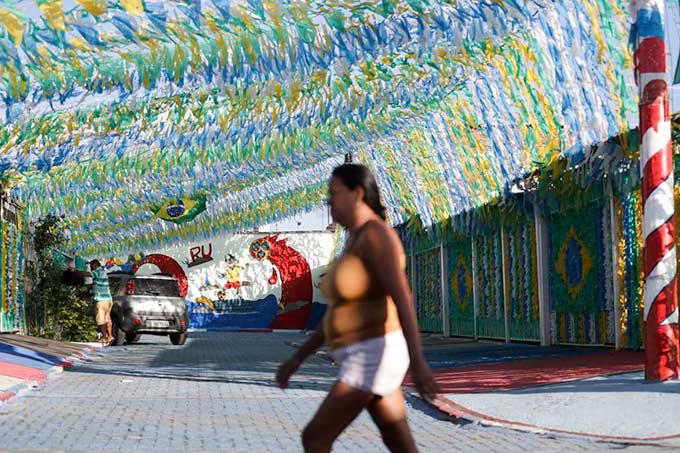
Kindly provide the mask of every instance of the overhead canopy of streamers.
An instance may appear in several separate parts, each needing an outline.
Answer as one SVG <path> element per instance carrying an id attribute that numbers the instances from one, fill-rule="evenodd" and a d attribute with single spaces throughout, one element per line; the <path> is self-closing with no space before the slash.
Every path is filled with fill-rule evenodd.
<path id="1" fill-rule="evenodd" d="M 393 224 L 418 216 L 425 224 L 443 221 L 486 203 L 503 192 L 510 182 L 561 157 L 583 158 L 591 147 L 632 128 L 637 123 L 631 55 L 628 47 L 629 21 L 623 0 L 246 0 L 25 0 L 0 4 L 0 171 L 18 183 L 14 189 L 34 219 L 48 213 L 67 214 L 71 224 L 71 247 L 87 255 L 155 246 L 250 227 L 321 205 L 329 172 L 349 152 L 375 170 Z M 157 217 L 155 208 L 169 200 L 206 196 L 207 210 L 188 223 L 171 223 Z M 597 165 L 607 165 L 604 154 Z"/>

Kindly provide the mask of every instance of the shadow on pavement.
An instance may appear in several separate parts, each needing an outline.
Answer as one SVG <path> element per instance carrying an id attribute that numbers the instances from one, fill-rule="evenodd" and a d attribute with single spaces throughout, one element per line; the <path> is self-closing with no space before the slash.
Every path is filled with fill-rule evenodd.
<path id="1" fill-rule="evenodd" d="M 274 377 L 278 366 L 294 353 L 294 348 L 284 343 L 293 341 L 298 342 L 306 340 L 303 334 L 291 334 L 279 335 L 268 333 L 249 333 L 191 332 L 186 344 L 182 346 L 172 346 L 165 337 L 144 336 L 140 342 L 119 347 L 111 347 L 104 351 L 102 360 L 77 363 L 69 372 L 104 374 L 126 377 L 169 379 L 188 381 L 256 385 L 275 388 Z M 289 385 L 289 389 L 328 390 L 334 381 L 335 372 L 329 362 L 319 357 L 310 357 L 300 369 L 298 377 L 294 376 Z M 253 335 L 264 336 L 257 339 L 259 346 L 258 350 L 248 350 L 249 340 Z M 237 340 L 233 344 L 229 344 L 229 339 Z"/>

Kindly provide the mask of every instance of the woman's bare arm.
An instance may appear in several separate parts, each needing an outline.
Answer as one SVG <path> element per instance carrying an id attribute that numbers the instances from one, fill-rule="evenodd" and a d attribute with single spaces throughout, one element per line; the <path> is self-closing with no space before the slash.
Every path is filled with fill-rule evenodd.
<path id="1" fill-rule="evenodd" d="M 310 337 L 297 351 L 293 356 L 297 358 L 302 363 L 307 357 L 311 355 L 323 345 L 325 337 L 323 331 L 319 328 Z"/>
<path id="2" fill-rule="evenodd" d="M 362 249 L 366 251 L 365 259 L 372 273 L 392 298 L 397 308 L 400 322 L 408 347 L 414 381 L 419 392 L 422 396 L 431 399 L 435 397 L 438 389 L 423 355 L 412 295 L 407 282 L 402 261 L 404 257 L 403 247 L 395 231 L 384 223 L 375 222 L 367 226 Z"/>
<path id="3" fill-rule="evenodd" d="M 312 354 L 322 346 L 324 342 L 324 332 L 319 328 L 291 357 L 278 368 L 276 376 L 276 383 L 281 388 L 287 388 L 290 377 L 294 374 L 305 359 Z"/>

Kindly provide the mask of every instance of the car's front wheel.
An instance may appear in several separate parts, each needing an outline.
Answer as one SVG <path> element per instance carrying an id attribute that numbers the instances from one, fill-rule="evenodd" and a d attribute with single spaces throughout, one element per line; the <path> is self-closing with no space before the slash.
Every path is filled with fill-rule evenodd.
<path id="1" fill-rule="evenodd" d="M 187 338 L 187 332 L 182 332 L 184 333 L 173 333 L 169 334 L 170 340 L 173 345 L 183 345 L 185 342 Z"/>

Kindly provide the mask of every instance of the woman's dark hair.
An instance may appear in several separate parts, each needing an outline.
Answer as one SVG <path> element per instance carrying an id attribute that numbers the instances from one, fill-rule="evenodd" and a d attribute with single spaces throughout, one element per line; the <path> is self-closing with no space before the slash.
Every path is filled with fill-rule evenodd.
<path id="1" fill-rule="evenodd" d="M 340 179 L 345 186 L 352 190 L 358 187 L 363 187 L 365 194 L 364 201 L 374 212 L 384 220 L 387 219 L 385 206 L 382 204 L 377 183 L 374 176 L 366 166 L 358 164 L 344 164 L 335 168 L 332 173 L 332 177 L 336 177 Z"/>

